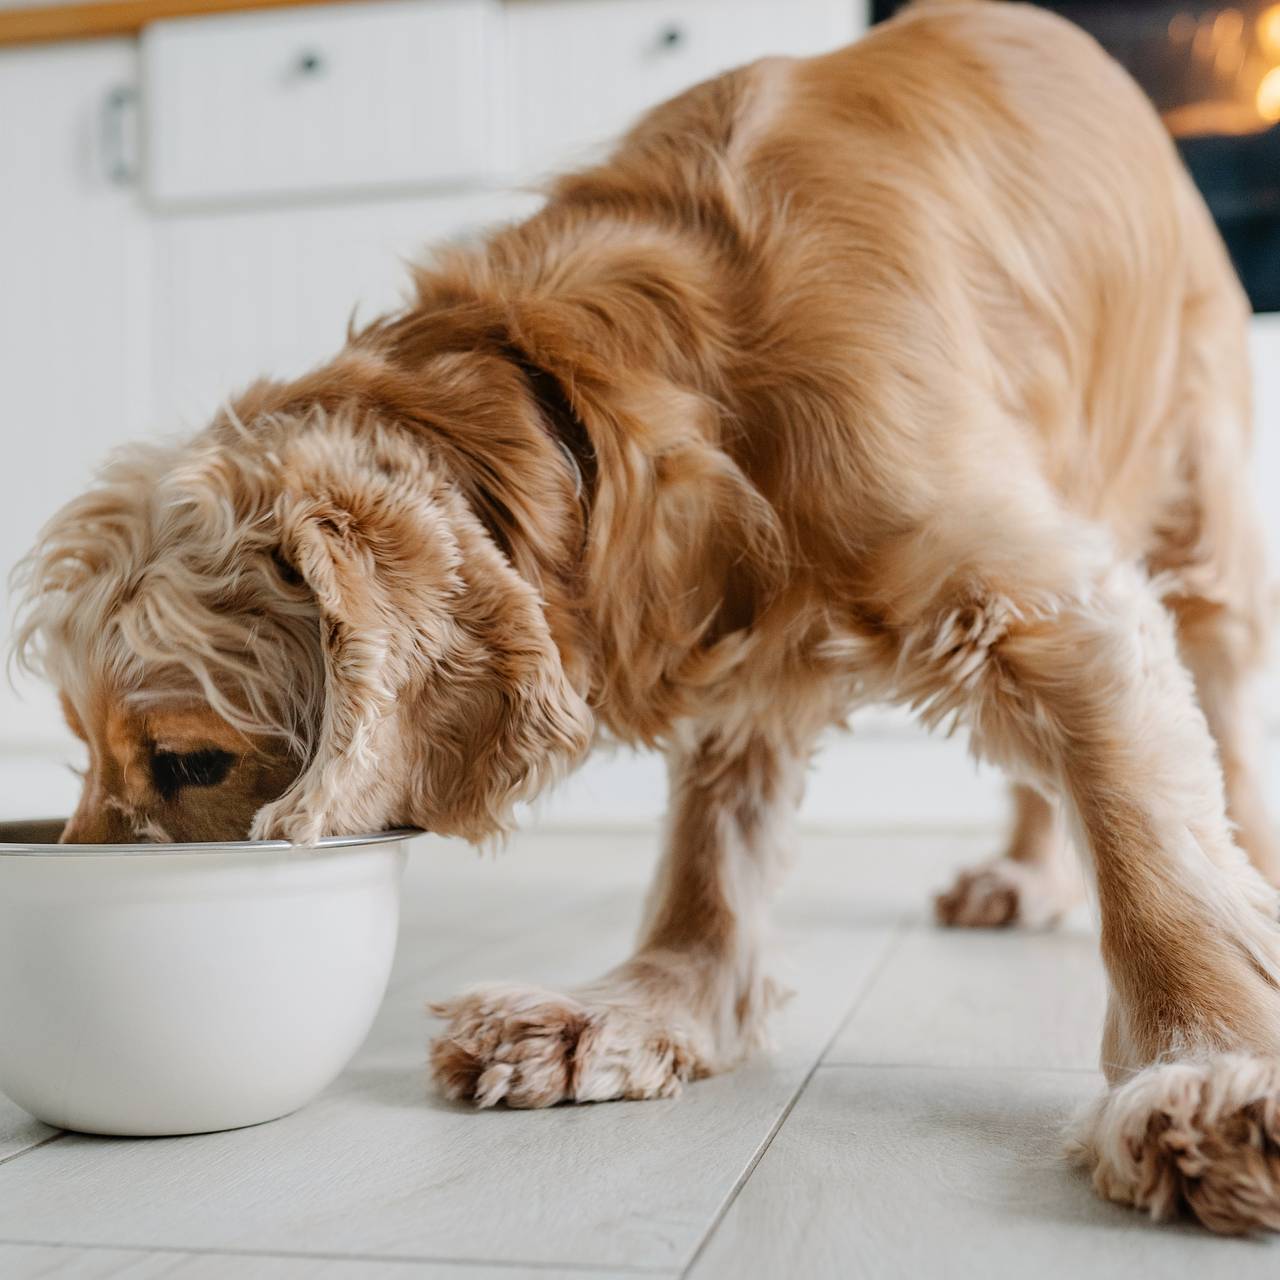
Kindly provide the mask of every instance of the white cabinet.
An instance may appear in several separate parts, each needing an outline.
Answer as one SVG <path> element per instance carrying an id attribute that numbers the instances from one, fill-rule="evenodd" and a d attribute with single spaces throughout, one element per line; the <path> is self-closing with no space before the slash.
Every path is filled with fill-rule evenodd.
<path id="1" fill-rule="evenodd" d="M 116 87 L 135 83 L 136 53 L 132 41 L 109 41 L 0 52 L 0 374 L 3 498 L 0 502 L 0 584 L 55 508 L 86 486 L 94 462 L 113 446 L 140 433 L 149 421 L 149 228 L 133 190 L 113 184 L 103 171 L 98 140 L 106 98 Z M 62 737 L 51 694 L 42 686 L 21 682 L 21 701 L 0 675 L 0 755 L 13 744 Z M 11 620 L 7 592 L 0 592 L 0 640 L 7 642 Z"/>
<path id="2" fill-rule="evenodd" d="M 380 0 L 376 2 L 161 21 L 147 28 L 142 41 L 147 195 L 158 208 L 202 206 L 338 192 L 446 188 L 494 181 L 501 175 L 540 176 L 559 165 L 576 163 L 624 130 L 639 113 L 702 79 L 768 54 L 810 55 L 847 43 L 865 26 L 866 4 L 853 0 L 455 0 Z"/>
<path id="3" fill-rule="evenodd" d="M 852 41 L 865 25 L 866 6 L 845 0 L 521 0 L 507 7 L 507 52 L 512 125 L 511 150 L 518 172 L 542 176 L 563 165 L 583 162 L 623 132 L 642 111 L 715 74 L 769 54 L 812 55 Z"/>
<path id="4" fill-rule="evenodd" d="M 539 201 L 532 195 L 475 192 L 447 196 L 165 217 L 154 223 L 154 406 L 156 419 L 173 427 L 202 424 L 225 397 L 260 375 L 283 377 L 299 374 L 341 348 L 350 319 L 367 320 L 401 303 L 411 283 L 407 263 L 421 259 L 430 247 L 487 223 L 533 211 Z"/>
<path id="5" fill-rule="evenodd" d="M 251 198 L 386 188 L 457 186 L 491 176 L 498 166 L 497 146 L 503 113 L 500 91 L 502 5 L 495 0 L 397 0 L 381 3 L 257 12 L 157 22 L 142 37 L 148 194 L 159 205 L 240 201 Z"/>
<path id="6" fill-rule="evenodd" d="M 718 70 L 770 52 L 808 53 L 853 39 L 862 21 L 854 0 L 377 0 L 371 3 L 162 22 L 149 27 L 143 39 L 146 195 L 154 207 L 154 402 L 158 422 L 195 425 L 226 395 L 260 374 L 283 376 L 299 372 L 338 348 L 353 307 L 365 318 L 394 303 L 409 280 L 403 264 L 443 238 L 536 208 L 536 197 L 504 190 L 492 176 L 504 164 L 522 181 L 539 169 L 573 161 L 585 142 L 618 133 L 642 110 Z M 357 200 L 324 198 L 345 189 L 364 193 Z"/>

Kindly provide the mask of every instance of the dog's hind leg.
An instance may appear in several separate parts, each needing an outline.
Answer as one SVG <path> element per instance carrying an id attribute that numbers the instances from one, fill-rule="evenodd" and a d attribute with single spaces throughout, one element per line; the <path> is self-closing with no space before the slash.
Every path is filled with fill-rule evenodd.
<path id="1" fill-rule="evenodd" d="M 702 726 L 671 753 L 672 809 L 666 851 L 647 904 L 639 943 L 633 957 L 595 983 L 561 994 L 525 985 L 492 985 L 473 990 L 435 1009 L 449 1024 L 432 1048 L 432 1064 L 437 1083 L 448 1096 L 487 1106 L 500 1102 L 517 1107 L 673 1095 L 685 1080 L 725 1070 L 739 1061 L 763 1040 L 767 1016 L 779 994 L 763 970 L 766 907 L 788 861 L 790 820 L 799 801 L 812 736 L 796 737 L 793 725 L 786 728 Z"/>
<path id="2" fill-rule="evenodd" d="M 1280 886 L 1280 852 L 1264 799 L 1264 733 L 1256 677 L 1266 663 L 1275 604 L 1268 573 L 1265 534 L 1252 488 L 1250 462 L 1251 378 L 1238 287 L 1226 271 L 1193 294 L 1187 304 L 1177 388 L 1166 433 L 1181 441 L 1182 494 L 1160 522 L 1148 566 L 1164 585 L 1165 600 L 1176 620 L 1180 652 L 1195 681 L 1197 696 L 1219 750 L 1229 812 L 1239 842 L 1261 874 Z"/>
<path id="3" fill-rule="evenodd" d="M 1182 600 L 1175 603 L 1181 653 L 1195 680 L 1197 696 L 1217 746 L 1224 779 L 1228 812 L 1236 830 L 1236 838 L 1256 868 L 1272 883 L 1280 886 L 1280 849 L 1265 799 L 1264 772 L 1265 741 L 1255 676 L 1261 664 L 1262 644 L 1249 638 L 1263 632 L 1219 606 Z"/>
<path id="4" fill-rule="evenodd" d="M 1026 784 L 1015 784 L 1011 790 L 1016 815 L 1004 855 L 961 871 L 948 891 L 935 896 L 935 915 L 940 924 L 959 927 L 999 927 L 1016 925 L 1034 929 L 1052 927 L 1082 897 L 1083 883 L 1057 803 Z"/>

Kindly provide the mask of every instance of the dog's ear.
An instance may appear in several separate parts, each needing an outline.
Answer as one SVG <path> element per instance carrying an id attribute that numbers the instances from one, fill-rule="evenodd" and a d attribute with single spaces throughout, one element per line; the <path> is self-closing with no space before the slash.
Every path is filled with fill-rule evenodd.
<path id="1" fill-rule="evenodd" d="M 445 650 L 427 666 L 429 677 L 403 718 L 408 734 L 421 748 L 418 767 L 409 778 L 412 822 L 432 830 L 478 840 L 508 830 L 515 804 L 534 796 L 586 753 L 595 730 L 592 712 L 567 676 L 542 603 L 535 589 L 516 572 L 460 498 L 450 520 L 458 551 L 458 588 L 448 605 L 452 627 Z"/>
<path id="2" fill-rule="evenodd" d="M 301 576 L 316 599 L 325 674 L 324 703 L 310 761 L 292 787 L 258 814 L 253 833 L 311 843 L 322 836 L 407 824 L 481 840 L 508 826 L 512 807 L 585 751 L 592 733 L 592 714 L 567 680 L 538 595 L 501 555 L 456 489 L 403 460 L 364 460 L 295 476 L 278 509 L 283 573 Z"/>

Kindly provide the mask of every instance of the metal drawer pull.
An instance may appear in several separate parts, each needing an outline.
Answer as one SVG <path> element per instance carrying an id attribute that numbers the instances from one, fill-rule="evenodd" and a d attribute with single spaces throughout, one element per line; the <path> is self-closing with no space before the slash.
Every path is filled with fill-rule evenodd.
<path id="1" fill-rule="evenodd" d="M 328 68 L 327 61 L 321 53 L 315 50 L 304 50 L 297 59 L 295 66 L 296 71 L 299 76 L 310 78 L 314 78 L 324 74 Z"/>
<path id="2" fill-rule="evenodd" d="M 136 129 L 129 124 L 135 114 L 138 101 L 138 91 L 133 86 L 117 86 L 109 91 L 104 98 L 100 110 L 100 152 L 103 171 L 108 181 L 117 185 L 129 185 L 137 180 L 139 172 Z"/>
<path id="3" fill-rule="evenodd" d="M 686 36 L 683 28 L 677 25 L 672 25 L 663 29 L 659 36 L 658 42 L 660 49 L 673 50 L 685 43 Z"/>

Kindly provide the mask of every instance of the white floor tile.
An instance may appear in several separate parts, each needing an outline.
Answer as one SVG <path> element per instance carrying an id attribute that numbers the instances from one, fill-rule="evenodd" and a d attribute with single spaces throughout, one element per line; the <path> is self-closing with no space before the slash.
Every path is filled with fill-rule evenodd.
<path id="1" fill-rule="evenodd" d="M 897 1277 L 979 1277 L 983 1280 L 1128 1280 L 1149 1276 L 1221 1280 L 1273 1280 L 1280 1271 L 1280 1241 L 1223 1240 L 1189 1225 L 1155 1226 L 1134 1212 L 1097 1200 L 1088 1183 L 1060 1158 L 1060 1126 L 1075 1106 L 1101 1087 L 1100 1078 L 1080 1073 L 867 1067 L 821 1068 L 690 1272 L 691 1280 L 767 1280 L 784 1275 L 820 1280 Z"/>
<path id="2" fill-rule="evenodd" d="M 292 1258 L 250 1254 L 220 1254 L 122 1249 L 86 1249 L 64 1246 L 0 1245 L 0 1274 L 7 1280 L 415 1280 L 564 1280 L 633 1280 L 638 1274 L 661 1277 L 664 1273 L 613 1272 L 515 1267 L 491 1267 L 449 1262 L 378 1262 L 366 1259 Z"/>
<path id="3" fill-rule="evenodd" d="M 0 1163 L 8 1160 L 46 1140 L 57 1132 L 35 1120 L 0 1093 Z"/>
<path id="4" fill-rule="evenodd" d="M 1105 1006 L 1105 980 L 1094 933 L 1075 923 L 1059 932 L 1031 934 L 1013 930 L 947 930 L 927 925 L 914 929 L 892 957 L 827 1056 L 827 1062 L 926 1065 L 1067 1068 L 1096 1068 Z"/>

